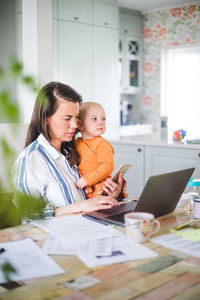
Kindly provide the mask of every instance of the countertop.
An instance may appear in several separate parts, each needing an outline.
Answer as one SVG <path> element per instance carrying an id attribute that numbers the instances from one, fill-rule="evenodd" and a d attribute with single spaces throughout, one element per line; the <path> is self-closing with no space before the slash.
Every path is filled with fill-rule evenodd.
<path id="1" fill-rule="evenodd" d="M 185 142 L 175 142 L 171 140 L 161 140 L 159 135 L 158 134 L 146 135 L 141 135 L 125 136 L 121 136 L 116 134 L 112 136 L 104 137 L 106 138 L 112 143 L 126 144 L 135 145 L 164 147 L 182 148 L 189 149 L 200 150 L 200 144 L 188 144 Z"/>

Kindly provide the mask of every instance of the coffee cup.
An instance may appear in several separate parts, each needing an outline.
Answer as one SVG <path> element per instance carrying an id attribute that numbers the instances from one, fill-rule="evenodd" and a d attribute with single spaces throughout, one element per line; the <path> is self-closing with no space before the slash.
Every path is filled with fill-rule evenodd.
<path id="1" fill-rule="evenodd" d="M 134 241 L 138 243 L 141 243 L 145 242 L 149 240 L 152 234 L 156 233 L 160 228 L 160 223 L 157 219 L 156 221 L 154 215 L 150 213 L 140 212 L 132 212 L 125 214 L 124 218 L 125 220 L 125 226 L 127 235 Z"/>

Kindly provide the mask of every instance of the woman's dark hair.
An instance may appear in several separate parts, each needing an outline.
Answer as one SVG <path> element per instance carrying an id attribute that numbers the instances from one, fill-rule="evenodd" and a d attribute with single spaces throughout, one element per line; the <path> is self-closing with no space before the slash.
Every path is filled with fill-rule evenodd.
<path id="1" fill-rule="evenodd" d="M 59 82 L 51 82 L 42 87 L 37 96 L 33 112 L 32 117 L 28 130 L 26 138 L 25 147 L 32 143 L 42 133 L 49 142 L 51 139 L 47 123 L 47 118 L 54 114 L 58 106 L 58 99 L 61 98 L 68 101 L 81 104 L 82 102 L 82 97 L 74 89 L 69 86 Z M 67 158 L 71 166 L 79 163 L 79 156 L 75 148 L 74 141 L 74 136 L 71 142 L 63 142 L 61 148 L 61 152 L 66 156 L 64 149 L 66 149 L 68 153 Z"/>

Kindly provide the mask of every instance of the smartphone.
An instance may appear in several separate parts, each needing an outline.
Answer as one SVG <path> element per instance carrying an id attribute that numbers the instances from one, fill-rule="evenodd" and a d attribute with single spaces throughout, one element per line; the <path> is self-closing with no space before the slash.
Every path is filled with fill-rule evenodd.
<path id="1" fill-rule="evenodd" d="M 123 176 L 131 166 L 131 164 L 123 164 L 125 165 L 121 165 L 112 177 L 111 180 L 115 182 L 116 184 L 118 181 L 118 179 L 120 172 Z"/>

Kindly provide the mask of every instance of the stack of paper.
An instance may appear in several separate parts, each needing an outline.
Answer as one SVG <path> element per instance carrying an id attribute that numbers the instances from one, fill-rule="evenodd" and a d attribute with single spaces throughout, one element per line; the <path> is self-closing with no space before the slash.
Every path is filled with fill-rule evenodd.
<path id="1" fill-rule="evenodd" d="M 34 221 L 33 224 L 42 228 L 50 233 L 43 248 L 44 251 L 49 254 L 68 255 L 77 255 L 87 266 L 92 267 L 134 260 L 149 258 L 157 256 L 157 253 L 139 244 L 133 242 L 125 235 L 111 226 L 107 226 L 87 219 L 80 216 L 73 216 L 71 217 L 62 217 L 46 220 L 38 221 Z"/>

